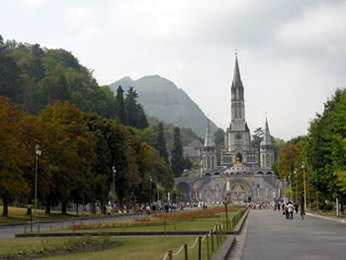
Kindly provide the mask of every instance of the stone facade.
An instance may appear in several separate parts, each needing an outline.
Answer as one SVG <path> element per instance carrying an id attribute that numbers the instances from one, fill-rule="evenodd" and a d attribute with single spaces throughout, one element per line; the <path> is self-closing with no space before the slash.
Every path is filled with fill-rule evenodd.
<path id="1" fill-rule="evenodd" d="M 216 148 L 212 140 L 208 121 L 206 132 L 204 145 L 201 149 L 201 169 L 184 172 L 184 176 L 175 179 L 177 190 L 178 188 L 184 201 L 202 201 L 212 203 L 221 202 L 226 198 L 233 203 L 240 203 L 260 201 L 269 201 L 282 198 L 283 184 L 272 170 L 274 159 L 274 152 L 267 119 L 265 120 L 264 136 L 259 148 L 251 145 L 251 134 L 245 119 L 245 113 L 244 90 L 240 75 L 238 61 L 236 56 L 233 80 L 231 87 L 231 119 L 230 126 L 226 129 L 225 136 L 224 150 L 221 153 L 221 166 L 216 166 Z"/>

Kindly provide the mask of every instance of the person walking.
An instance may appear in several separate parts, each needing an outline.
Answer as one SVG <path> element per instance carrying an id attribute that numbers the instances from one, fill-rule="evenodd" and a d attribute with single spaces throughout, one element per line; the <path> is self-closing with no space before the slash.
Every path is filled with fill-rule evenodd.
<path id="1" fill-rule="evenodd" d="M 304 209 L 304 205 L 303 202 L 300 208 L 300 211 L 301 219 L 304 220 L 305 210 Z"/>
<path id="2" fill-rule="evenodd" d="M 286 218 L 287 219 L 289 219 L 288 203 L 286 204 L 284 204 L 284 210 Z"/>
<path id="3" fill-rule="evenodd" d="M 288 206 L 286 207 L 288 207 L 289 219 L 293 219 L 294 206 L 293 206 L 292 202 L 288 202 Z"/>

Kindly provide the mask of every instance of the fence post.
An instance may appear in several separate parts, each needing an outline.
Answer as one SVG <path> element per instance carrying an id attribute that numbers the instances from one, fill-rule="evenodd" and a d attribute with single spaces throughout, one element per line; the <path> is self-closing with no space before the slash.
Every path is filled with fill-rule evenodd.
<path id="1" fill-rule="evenodd" d="M 207 244 L 206 248 L 207 246 L 207 260 L 210 260 L 210 256 L 209 245 L 209 233 L 206 234 Z"/>
<path id="2" fill-rule="evenodd" d="M 184 244 L 185 260 L 188 260 L 188 248 L 187 244 Z"/>
<path id="3" fill-rule="evenodd" d="M 214 239 L 213 228 L 211 231 L 211 244 L 212 252 L 214 252 Z"/>
<path id="4" fill-rule="evenodd" d="M 172 252 L 172 250 L 169 250 L 168 253 L 168 259 L 171 260 L 173 259 Z"/>
<path id="5" fill-rule="evenodd" d="M 201 260 L 202 259 L 201 252 L 201 246 L 202 248 L 201 241 L 201 236 L 199 236 L 198 241 L 198 260 Z"/>
<path id="6" fill-rule="evenodd" d="M 218 225 L 216 225 L 215 234 L 216 232 L 216 240 L 218 246 L 219 244 L 219 238 Z"/>

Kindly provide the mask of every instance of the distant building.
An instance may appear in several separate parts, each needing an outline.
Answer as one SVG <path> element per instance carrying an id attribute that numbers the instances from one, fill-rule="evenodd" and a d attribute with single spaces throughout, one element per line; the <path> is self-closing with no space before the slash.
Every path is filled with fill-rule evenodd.
<path id="1" fill-rule="evenodd" d="M 187 145 L 183 147 L 183 154 L 184 158 L 194 162 L 199 162 L 201 159 L 201 151 L 203 147 L 203 145 L 200 141 L 196 140 Z"/>
<path id="2" fill-rule="evenodd" d="M 225 138 L 224 149 L 221 153 L 221 165 L 217 166 L 216 153 L 216 145 L 212 142 L 210 133 L 209 120 L 207 123 L 204 146 L 196 150 L 200 150 L 201 169 L 185 172 L 183 177 L 175 178 L 176 185 L 184 200 L 189 200 L 211 202 L 221 202 L 226 198 L 233 203 L 240 203 L 260 201 L 269 201 L 281 198 L 283 189 L 283 184 L 278 178 L 272 169 L 274 162 L 274 151 L 267 118 L 265 120 L 264 138 L 259 147 L 255 147 L 251 145 L 251 139 L 250 130 L 246 122 L 245 114 L 244 88 L 241 80 L 237 56 L 236 59 L 233 80 L 231 87 L 231 122 L 225 133 Z M 187 148 L 185 153 L 198 157 L 198 153 L 191 148 Z"/>

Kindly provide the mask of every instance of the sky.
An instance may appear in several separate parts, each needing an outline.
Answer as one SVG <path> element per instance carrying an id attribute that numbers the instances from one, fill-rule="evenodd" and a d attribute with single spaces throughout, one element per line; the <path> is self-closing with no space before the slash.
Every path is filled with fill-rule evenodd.
<path id="1" fill-rule="evenodd" d="M 245 93 L 246 117 L 250 130 L 264 126 L 266 113 L 272 135 L 286 140 L 307 133 L 309 122 L 319 113 L 323 112 L 323 105 L 335 92 L 336 88 L 345 88 L 346 74 L 346 0 L 216 0 L 98 0 L 13 0 L 2 1 L 0 12 L 0 33 L 5 40 L 13 39 L 19 42 L 37 43 L 46 48 L 64 48 L 77 57 L 81 64 L 94 71 L 93 75 L 101 85 L 110 84 L 126 75 L 135 80 L 146 75 L 159 75 L 173 81 L 179 88 L 183 89 L 218 126 L 224 129 L 230 124 L 230 87 L 232 82 L 236 49 Z"/>

